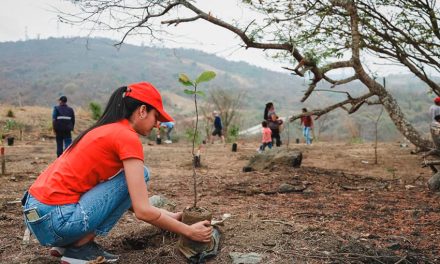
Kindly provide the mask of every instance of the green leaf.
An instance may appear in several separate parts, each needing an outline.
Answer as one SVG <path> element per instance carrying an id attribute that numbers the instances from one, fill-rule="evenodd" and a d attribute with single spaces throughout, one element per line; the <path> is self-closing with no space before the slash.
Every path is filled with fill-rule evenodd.
<path id="1" fill-rule="evenodd" d="M 215 72 L 211 71 L 206 71 L 204 72 L 196 79 L 195 83 L 198 84 L 202 82 L 206 82 L 212 80 L 216 76 Z"/>
<path id="2" fill-rule="evenodd" d="M 193 86 L 193 84 L 187 75 L 183 74 L 179 74 L 179 82 L 183 84 L 185 86 Z"/>
<path id="3" fill-rule="evenodd" d="M 205 96 L 205 93 L 202 91 L 198 91 L 194 93 L 198 95 L 201 96 Z"/>
<path id="4" fill-rule="evenodd" d="M 185 89 L 184 92 L 186 94 L 191 95 L 195 94 L 195 91 L 187 89 Z"/>

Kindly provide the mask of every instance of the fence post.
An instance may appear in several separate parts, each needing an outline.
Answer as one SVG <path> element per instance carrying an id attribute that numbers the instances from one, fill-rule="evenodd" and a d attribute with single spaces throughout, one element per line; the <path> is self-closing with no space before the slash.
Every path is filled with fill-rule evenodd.
<path id="1" fill-rule="evenodd" d="M 2 175 L 5 175 L 6 173 L 6 166 L 5 153 L 5 149 L 2 145 L 2 147 L 0 147 L 1 163 L 1 167 Z"/>

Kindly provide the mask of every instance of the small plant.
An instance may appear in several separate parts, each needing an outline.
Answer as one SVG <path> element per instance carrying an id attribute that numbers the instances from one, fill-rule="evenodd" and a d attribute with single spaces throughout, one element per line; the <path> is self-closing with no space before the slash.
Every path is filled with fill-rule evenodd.
<path id="1" fill-rule="evenodd" d="M 6 121 L 6 122 L 4 126 L 4 129 L 6 132 L 9 131 L 16 129 L 18 127 L 18 123 L 15 120 L 9 119 L 7 120 Z"/>
<path id="2" fill-rule="evenodd" d="M 386 171 L 392 175 L 392 179 L 395 179 L 396 174 L 397 170 L 396 168 L 392 167 L 388 167 L 387 166 Z"/>
<path id="3" fill-rule="evenodd" d="M 239 135 L 239 131 L 240 129 L 238 125 L 232 125 L 228 130 L 228 138 L 231 142 L 235 142 L 238 139 Z"/>
<path id="4" fill-rule="evenodd" d="M 14 118 L 15 116 L 14 112 L 13 112 L 10 108 L 7 112 L 6 116 L 10 118 Z"/>
<path id="5" fill-rule="evenodd" d="M 203 82 L 207 82 L 211 80 L 216 76 L 215 72 L 211 71 L 205 71 L 194 81 L 190 80 L 188 76 L 184 74 L 179 74 L 179 82 L 187 87 L 191 87 L 191 89 L 185 89 L 183 93 L 190 95 L 194 97 L 194 101 L 196 116 L 196 121 L 192 140 L 193 174 L 194 201 L 193 207 L 196 208 L 197 206 L 197 179 L 196 166 L 195 161 L 200 157 L 196 157 L 195 152 L 195 148 L 196 140 L 199 135 L 198 128 L 198 113 L 197 96 L 204 96 L 205 94 L 201 91 L 197 90 L 199 84 Z"/>
<path id="6" fill-rule="evenodd" d="M 350 144 L 361 144 L 363 143 L 363 139 L 360 137 L 354 137 L 350 139 Z"/>
<path id="7" fill-rule="evenodd" d="M 90 101 L 89 107 L 92 113 L 92 118 L 93 120 L 97 120 L 101 117 L 102 113 L 102 108 L 100 104 L 92 101 L 91 103 Z"/>
<path id="8" fill-rule="evenodd" d="M 192 142 L 194 139 L 195 137 L 195 142 L 196 144 L 200 144 L 201 142 L 201 135 L 200 131 L 197 131 L 197 133 L 194 137 L 194 129 L 190 128 L 187 128 L 185 131 L 185 136 L 188 140 Z"/>

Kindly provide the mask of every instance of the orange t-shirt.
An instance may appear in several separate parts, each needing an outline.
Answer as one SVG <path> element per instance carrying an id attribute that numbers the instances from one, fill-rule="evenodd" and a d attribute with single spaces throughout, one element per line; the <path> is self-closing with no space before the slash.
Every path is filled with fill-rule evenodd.
<path id="1" fill-rule="evenodd" d="M 262 132 L 262 143 L 267 143 L 272 142 L 271 135 L 272 135 L 272 131 L 267 127 L 263 127 Z"/>
<path id="2" fill-rule="evenodd" d="M 92 130 L 85 135 L 75 147 L 68 152 L 64 153 L 47 168 L 37 179 L 32 185 L 29 190 L 30 194 L 42 203 L 50 205 L 59 205 L 73 203 L 77 203 L 82 195 L 101 182 L 108 180 L 119 172 L 123 167 L 122 161 L 129 158 L 144 159 L 143 152 L 143 147 L 138 135 L 129 124 L 127 118 L 121 121 L 101 126 Z"/>

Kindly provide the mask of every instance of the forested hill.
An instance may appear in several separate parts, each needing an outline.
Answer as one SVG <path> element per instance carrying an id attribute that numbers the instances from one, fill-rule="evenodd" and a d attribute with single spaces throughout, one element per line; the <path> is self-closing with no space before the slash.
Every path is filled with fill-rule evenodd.
<path id="1" fill-rule="evenodd" d="M 71 102 L 77 105 L 86 105 L 92 100 L 103 102 L 108 98 L 109 94 L 114 88 L 134 82 L 147 81 L 152 83 L 161 90 L 167 90 L 182 95 L 183 88 L 177 81 L 179 73 L 186 73 L 193 78 L 205 70 L 214 70 L 217 74 L 215 81 L 203 85 L 202 89 L 208 89 L 218 88 L 247 91 L 248 102 L 260 101 L 262 105 L 267 100 L 273 100 L 280 101 L 287 93 L 292 100 L 299 97 L 303 88 L 298 87 L 303 81 L 290 75 L 271 71 L 241 62 L 234 62 L 223 59 L 217 56 L 194 50 L 142 47 L 124 44 L 119 51 L 111 45 L 116 42 L 106 39 L 56 39 L 52 38 L 45 40 L 35 40 L 0 43 L 0 89 L 2 93 L 0 102 L 9 102 L 16 103 L 20 100 L 23 105 L 53 105 L 60 94 L 68 95 Z"/>
<path id="2" fill-rule="evenodd" d="M 218 74 L 213 81 L 200 85 L 201 90 L 226 89 L 233 92 L 244 91 L 246 95 L 240 106 L 246 111 L 246 115 L 241 118 L 243 127 L 257 124 L 261 118 L 262 110 L 266 101 L 273 101 L 279 114 L 284 116 L 299 112 L 303 106 L 311 109 L 322 108 L 347 98 L 345 94 L 322 91 L 313 93 L 306 103 L 299 103 L 307 86 L 308 78 L 299 78 L 290 74 L 271 71 L 242 62 L 232 62 L 211 54 L 189 49 L 171 49 L 137 46 L 125 44 L 118 51 L 113 45 L 115 40 L 103 39 L 64 38 L 0 43 L 0 104 L 54 106 L 60 94 L 68 95 L 70 105 L 76 106 L 87 106 L 92 100 L 104 104 L 113 90 L 118 87 L 140 81 L 147 81 L 152 83 L 162 91 L 166 91 L 164 97 L 166 107 L 171 114 L 192 115 L 193 107 L 189 97 L 183 93 L 183 88 L 178 81 L 178 73 L 184 73 L 195 79 L 202 71 L 213 70 Z M 422 131 L 426 131 L 429 120 L 427 110 L 432 101 L 433 95 L 429 94 L 426 85 L 413 76 L 408 75 L 388 76 L 385 84 L 395 97 L 410 121 Z M 378 106 L 372 107 L 363 106 L 358 113 L 349 116 L 341 110 L 332 113 L 320 130 L 332 137 L 346 137 L 350 131 L 352 137 L 359 137 L 371 138 L 372 113 L 378 113 Z M 354 82 L 333 89 L 344 89 L 354 96 L 365 93 L 365 87 L 358 82 Z M 392 139 L 398 134 L 385 113 L 385 121 L 381 124 L 384 128 L 383 138 Z M 351 133 L 352 127 L 356 127 L 356 132 Z M 318 89 L 330 87 L 320 85 Z M 364 130 L 369 135 L 363 136 Z"/>

